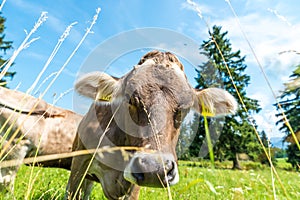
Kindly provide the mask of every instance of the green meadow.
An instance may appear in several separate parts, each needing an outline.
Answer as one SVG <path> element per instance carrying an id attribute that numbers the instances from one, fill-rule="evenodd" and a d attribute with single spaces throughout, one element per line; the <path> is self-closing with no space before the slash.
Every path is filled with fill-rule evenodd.
<path id="1" fill-rule="evenodd" d="M 245 170 L 229 170 L 230 162 L 220 163 L 216 162 L 216 169 L 209 168 L 209 162 L 191 162 L 179 161 L 180 178 L 180 182 L 176 185 L 170 188 L 171 192 L 171 198 L 168 194 L 167 189 L 151 188 L 142 187 L 140 195 L 140 200 L 149 200 L 182 199 L 186 200 L 203 199 L 251 199 L 255 200 L 260 199 L 299 199 L 300 195 L 300 173 L 291 170 L 290 166 L 282 158 L 277 165 L 276 170 L 280 178 L 280 182 L 277 178 L 272 178 L 272 174 L 270 168 L 257 163 L 249 162 L 241 162 Z M 36 200 L 51 199 L 63 199 L 69 173 L 68 171 L 60 169 L 35 167 L 33 170 L 28 166 L 22 166 L 18 174 L 15 184 L 15 190 L 14 195 L 10 194 L 2 194 L 0 199 L 32 199 Z M 96 183 L 94 186 L 91 199 L 105 199 L 100 184 Z"/>

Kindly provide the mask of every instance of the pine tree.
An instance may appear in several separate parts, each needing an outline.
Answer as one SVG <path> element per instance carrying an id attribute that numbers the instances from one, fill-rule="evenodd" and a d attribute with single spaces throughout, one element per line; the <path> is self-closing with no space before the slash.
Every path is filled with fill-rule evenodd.
<path id="1" fill-rule="evenodd" d="M 298 87 L 300 78 L 300 65 L 298 65 L 290 77 L 293 80 L 285 85 L 287 86 L 279 98 L 279 102 L 289 122 L 289 123 L 295 132 L 300 130 L 300 122 L 299 124 L 300 118 L 300 87 Z M 287 152 L 288 158 L 288 162 L 289 162 L 295 167 L 298 169 L 300 164 L 300 150 L 297 145 L 293 142 L 288 146 Z M 280 118 L 277 122 L 277 125 L 281 125 L 280 126 L 279 130 L 283 131 L 286 135 L 287 137 L 291 137 L 291 133 L 290 130 L 285 122 L 284 116 L 283 115 L 280 111 L 279 107 L 276 103 L 275 107 L 276 106 L 279 112 L 276 116 Z M 295 83 L 297 82 L 298 84 Z"/>
<path id="2" fill-rule="evenodd" d="M 299 124 L 300 118 L 300 87 L 286 87 L 286 88 L 280 96 L 279 98 L 279 102 L 291 126 L 295 131 L 300 130 L 300 122 Z M 279 112 L 276 116 L 280 118 L 277 122 L 277 124 L 281 125 L 279 129 L 280 130 L 286 133 L 287 135 L 290 134 L 290 130 L 286 124 L 282 113 Z M 294 80 L 298 80 L 300 77 L 300 65 L 298 65 L 295 70 L 290 77 L 294 79 Z M 278 111 L 280 111 L 278 105 L 274 105 L 277 107 Z M 290 84 L 285 84 L 288 85 Z"/>
<path id="3" fill-rule="evenodd" d="M 214 26 L 211 32 L 209 31 L 210 39 L 202 42 L 201 49 L 203 50 L 203 54 L 207 56 L 208 61 L 199 66 L 197 70 L 198 74 L 196 80 L 198 84 L 195 88 L 202 89 L 209 87 L 221 87 L 230 93 L 238 100 L 238 95 L 233 85 L 225 64 L 226 63 L 229 69 L 235 84 L 239 92 L 249 113 L 246 112 L 244 110 L 240 105 L 235 116 L 228 116 L 222 121 L 216 121 L 216 119 L 210 119 L 210 126 L 219 124 L 223 125 L 221 132 L 217 131 L 221 129 L 216 128 L 216 131 L 212 134 L 220 134 L 220 136 L 214 147 L 214 152 L 217 158 L 221 160 L 228 158 L 233 161 L 233 168 L 241 168 L 237 156 L 238 153 L 251 153 L 251 149 L 260 148 L 252 126 L 248 118 L 250 112 L 251 113 L 256 113 L 260 111 L 258 101 L 250 98 L 246 96 L 246 88 L 250 82 L 250 76 L 244 73 L 244 72 L 247 67 L 244 63 L 246 58 L 240 55 L 240 51 L 233 52 L 231 46 L 230 40 L 226 38 L 228 32 L 221 32 L 221 27 Z M 204 135 L 203 121 L 200 117 L 200 123 L 197 135 L 190 149 L 200 148 L 199 145 L 202 145 Z M 224 62 L 218 48 L 219 47 L 226 61 Z M 214 40 L 218 45 L 217 47 Z"/>
<path id="4" fill-rule="evenodd" d="M 0 50 L 5 54 L 7 50 L 12 49 L 12 41 L 5 41 L 5 33 L 4 35 L 5 26 L 4 24 L 6 20 L 4 17 L 0 16 Z M 7 83 L 6 79 L 8 78 L 12 79 L 16 72 L 6 72 L 6 73 L 3 79 L 1 80 L 0 81 L 0 86 L 2 86 L 6 87 Z M 2 71 L 4 66 L 2 65 L 7 61 L 3 58 L 4 57 L 0 55 L 0 64 L 1 68 L 0 69 L 0 74 Z M 1 16 L 1 12 L 0 14 Z"/>

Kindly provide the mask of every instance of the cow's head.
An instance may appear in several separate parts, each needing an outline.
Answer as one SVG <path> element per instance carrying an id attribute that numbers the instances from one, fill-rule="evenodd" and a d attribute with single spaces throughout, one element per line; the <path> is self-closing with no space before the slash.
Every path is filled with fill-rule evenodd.
<path id="1" fill-rule="evenodd" d="M 177 164 L 177 158 L 175 150 L 179 134 L 179 129 L 182 121 L 190 109 L 194 109 L 201 113 L 205 107 L 205 111 L 213 115 L 221 115 L 232 113 L 236 110 L 237 104 L 232 96 L 224 90 L 213 88 L 201 90 L 201 91 L 193 89 L 189 84 L 183 70 L 183 66 L 173 54 L 166 52 L 152 51 L 144 56 L 136 66 L 127 74 L 121 78 L 117 79 L 103 73 L 91 73 L 86 75 L 79 80 L 76 85 L 76 90 L 81 94 L 89 97 L 98 101 L 103 101 L 103 106 L 111 105 L 114 115 L 114 120 L 120 129 L 127 135 L 123 145 L 127 146 L 144 147 L 145 151 L 138 151 L 134 153 L 124 170 L 124 178 L 128 181 L 141 186 L 161 187 L 176 184 L 179 180 Z"/>

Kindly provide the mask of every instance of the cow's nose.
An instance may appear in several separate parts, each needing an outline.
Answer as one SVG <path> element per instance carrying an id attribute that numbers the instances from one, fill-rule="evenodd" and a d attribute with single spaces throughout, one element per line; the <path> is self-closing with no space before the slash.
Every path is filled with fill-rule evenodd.
<path id="1" fill-rule="evenodd" d="M 157 173 L 158 176 L 160 170 L 156 171 L 152 171 L 150 167 L 148 166 L 146 161 L 140 158 L 136 158 L 135 163 L 136 168 L 140 169 L 139 170 L 139 172 L 132 172 L 132 176 L 135 178 L 138 183 L 144 181 L 145 177 L 145 173 Z M 176 173 L 175 162 L 170 160 L 166 160 L 162 166 L 163 168 L 164 166 L 164 171 L 162 171 L 165 178 L 166 176 L 169 183 L 170 182 L 176 177 Z"/>
<path id="2" fill-rule="evenodd" d="M 132 160 L 131 172 L 131 176 L 134 178 L 134 182 L 140 185 L 159 187 L 159 186 L 162 187 L 168 185 L 173 185 L 173 183 L 177 183 L 178 181 L 178 171 L 176 167 L 176 162 L 172 160 L 167 158 L 149 157 L 135 157 L 133 161 Z"/>

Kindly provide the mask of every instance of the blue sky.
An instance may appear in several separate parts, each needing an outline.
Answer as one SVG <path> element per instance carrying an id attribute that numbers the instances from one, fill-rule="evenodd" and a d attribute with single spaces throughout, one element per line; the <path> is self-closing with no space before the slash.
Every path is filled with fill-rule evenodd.
<path id="1" fill-rule="evenodd" d="M 195 0 L 201 10 L 203 18 L 199 17 L 193 7 L 183 0 L 155 0 L 149 1 L 135 0 L 127 1 L 91 0 L 87 1 L 65 0 L 45 0 L 41 1 L 33 0 L 7 0 L 2 10 L 3 16 L 7 18 L 6 25 L 6 40 L 11 40 L 16 50 L 26 36 L 25 30 L 30 31 L 42 12 L 47 11 L 48 20 L 33 34 L 32 38 L 38 37 L 40 38 L 19 54 L 11 71 L 16 71 L 17 75 L 9 85 L 12 89 L 19 85 L 18 91 L 25 91 L 30 87 L 45 64 L 59 38 L 67 26 L 73 22 L 77 22 L 55 57 L 49 66 L 42 79 L 59 70 L 83 36 L 93 17 L 97 7 L 102 8 L 98 20 L 93 29 L 93 33 L 89 35 L 44 98 L 49 103 L 53 102 L 54 96 L 58 96 L 72 88 L 77 74 L 90 54 L 104 42 L 124 32 L 151 27 L 155 29 L 161 28 L 178 33 L 192 39 L 198 45 L 208 38 L 206 21 L 210 27 L 216 24 L 222 26 L 224 31 L 228 30 L 228 36 L 234 50 L 241 50 L 242 55 L 246 55 L 247 72 L 251 77 L 251 82 L 247 91 L 249 96 L 258 99 L 263 109 L 259 114 L 254 116 L 261 129 L 265 129 L 272 136 L 282 136 L 275 124 L 275 111 L 272 105 L 275 101 L 262 75 L 255 59 L 228 4 L 225 0 Z M 300 33 L 300 15 L 299 10 L 300 2 L 296 0 L 277 1 L 265 0 L 232 0 L 231 3 L 238 16 L 239 21 L 267 75 L 272 87 L 277 95 L 283 88 L 283 82 L 288 81 L 288 76 L 292 73 L 294 66 L 300 62 L 300 55 L 293 53 L 279 53 L 290 50 L 299 52 L 300 40 L 298 40 Z M 140 56 L 145 53 L 146 49 L 139 49 L 120 56 L 113 61 L 107 70 L 112 74 L 118 75 L 124 73 L 137 63 Z M 73 110 L 73 92 L 69 92 L 56 105 Z M 194 84 L 193 79 L 196 74 L 193 69 L 193 64 L 183 58 L 190 82 Z M 172 50 L 179 53 L 185 49 L 174 46 Z M 13 51 L 8 51 L 6 57 L 12 56 Z M 120 48 L 127 48 L 126 43 L 122 43 Z M 48 81 L 38 92 L 43 92 Z M 148 39 L 155 40 L 155 35 Z M 164 50 L 164 44 L 159 47 Z M 131 43 L 136 42 L 133 37 Z M 193 57 L 192 53 L 187 57 Z M 198 64 L 204 61 L 200 60 Z"/>

